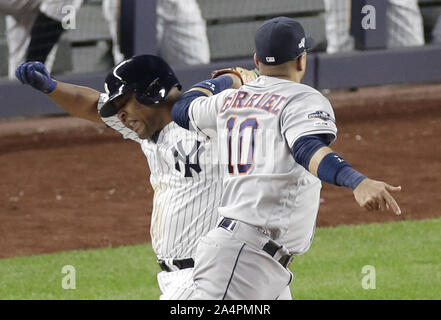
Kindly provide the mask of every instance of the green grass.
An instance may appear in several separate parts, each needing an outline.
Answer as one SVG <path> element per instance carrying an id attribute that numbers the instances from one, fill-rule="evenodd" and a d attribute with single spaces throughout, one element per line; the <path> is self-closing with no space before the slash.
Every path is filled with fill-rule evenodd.
<path id="1" fill-rule="evenodd" d="M 291 268 L 296 275 L 291 287 L 294 299 L 408 299 L 441 299 L 441 219 L 430 219 L 421 221 L 413 221 L 355 226 L 345 226 L 317 230 L 312 246 L 306 254 L 298 257 L 293 263 Z M 375 267 L 375 289 L 363 289 L 362 280 L 366 273 L 362 274 L 362 269 L 366 264 Z"/>
<path id="2" fill-rule="evenodd" d="M 158 299 L 159 291 L 156 280 L 156 275 L 159 269 L 151 246 L 141 245 L 95 250 L 83 250 L 44 255 L 6 259 L 0 260 L 0 299 L 145 299 Z M 75 290 L 62 288 L 63 278 L 73 274 L 69 273 L 62 273 L 62 267 L 69 264 L 75 268 Z"/>
<path id="3" fill-rule="evenodd" d="M 393 223 L 318 229 L 311 249 L 304 255 L 296 258 L 291 268 L 295 274 L 291 289 L 295 299 L 441 299 L 441 218 L 419 221 L 409 221 Z M 53 254 L 0 260 L 0 299 L 157 299 L 160 293 L 156 281 L 156 273 L 160 270 L 150 245 L 138 245 L 134 246 L 93 250 L 83 250 Z M 367 290 L 362 288 L 362 268 L 366 265 L 375 266 L 376 278 L 376 288 Z M 76 290 L 66 290 L 61 287 L 63 279 L 66 275 L 61 272 L 64 265 L 71 265 L 75 267 L 76 277 Z"/>

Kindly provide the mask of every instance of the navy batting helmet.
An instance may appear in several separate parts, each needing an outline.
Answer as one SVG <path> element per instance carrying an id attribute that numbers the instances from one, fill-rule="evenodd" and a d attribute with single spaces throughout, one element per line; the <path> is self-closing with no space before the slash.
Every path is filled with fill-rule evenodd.
<path id="1" fill-rule="evenodd" d="M 151 55 L 139 55 L 131 58 L 120 63 L 109 72 L 106 78 L 104 86 L 109 98 L 100 110 L 101 117 L 109 117 L 114 115 L 119 111 L 113 102 L 118 97 L 130 91 L 134 92 L 138 102 L 145 105 L 151 105 L 156 104 L 165 99 L 169 92 L 174 87 L 182 88 L 176 76 L 171 68 L 162 58 Z"/>

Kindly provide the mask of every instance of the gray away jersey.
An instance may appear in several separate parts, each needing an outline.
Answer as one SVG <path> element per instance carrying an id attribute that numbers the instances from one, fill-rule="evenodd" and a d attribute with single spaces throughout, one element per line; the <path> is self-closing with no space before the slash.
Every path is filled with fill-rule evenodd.
<path id="1" fill-rule="evenodd" d="M 294 254 L 301 254 L 308 250 L 312 240 L 319 206 L 321 182 L 293 159 L 290 149 L 298 138 L 312 134 L 327 134 L 335 141 L 337 131 L 334 113 L 329 101 L 320 93 L 309 86 L 278 78 L 262 76 L 237 90 L 229 89 L 210 97 L 199 97 L 192 102 L 189 111 L 191 128 L 208 136 L 217 136 L 221 163 L 224 164 L 224 192 L 219 210 L 221 216 L 239 220 L 263 229 L 276 241 L 284 245 Z"/>
<path id="2" fill-rule="evenodd" d="M 180 127 L 174 122 L 169 123 L 159 134 L 156 143 L 149 139 L 139 139 L 136 133 L 124 126 L 116 115 L 111 117 L 102 119 L 108 126 L 121 133 L 124 138 L 133 140 L 139 143 L 146 157 L 150 170 L 150 182 L 154 191 L 153 206 L 151 221 L 151 237 L 152 245 L 158 259 L 182 259 L 194 256 L 199 238 L 215 227 L 218 220 L 217 207 L 220 202 L 222 191 L 222 183 L 219 162 L 217 158 L 216 139 L 209 139 Z M 106 94 L 101 94 L 98 104 L 98 111 L 108 98 Z"/>

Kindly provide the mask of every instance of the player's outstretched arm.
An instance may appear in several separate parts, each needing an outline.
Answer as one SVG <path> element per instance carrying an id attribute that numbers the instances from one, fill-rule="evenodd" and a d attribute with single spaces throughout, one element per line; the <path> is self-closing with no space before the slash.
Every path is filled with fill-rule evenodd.
<path id="1" fill-rule="evenodd" d="M 16 76 L 23 84 L 27 84 L 44 93 L 61 108 L 71 115 L 77 117 L 99 123 L 103 123 L 99 115 L 97 109 L 97 104 L 99 99 L 100 93 L 93 89 L 62 82 L 54 80 L 41 62 L 32 61 L 24 63 L 17 68 L 16 72 Z"/>
<path id="2" fill-rule="evenodd" d="M 103 122 L 97 111 L 97 104 L 101 93 L 91 88 L 60 82 L 58 80 L 55 90 L 47 95 L 48 97 L 64 110 L 72 116 L 88 120 L 99 123 L 103 123 Z"/>
<path id="3" fill-rule="evenodd" d="M 239 88 L 243 83 L 241 76 L 236 72 L 233 73 L 229 72 L 213 79 L 205 80 L 193 85 L 191 89 L 184 93 L 182 96 L 174 105 L 171 112 L 172 120 L 180 126 L 186 129 L 189 129 L 190 118 L 189 113 L 190 106 L 194 100 L 200 97 L 204 97 L 206 99 L 227 89 L 234 88 L 232 89 Z"/>
<path id="4" fill-rule="evenodd" d="M 401 215 L 401 209 L 391 194 L 401 190 L 401 186 L 395 187 L 384 182 L 370 179 L 362 175 L 354 169 L 329 147 L 324 146 L 317 150 L 313 155 L 309 163 L 309 171 L 323 181 L 337 185 L 352 188 L 355 199 L 359 205 L 369 211 L 386 210 L 391 210 L 397 215 Z"/>
<path id="5" fill-rule="evenodd" d="M 180 98 L 178 102 L 174 104 L 171 114 L 172 114 L 172 120 L 180 126 L 186 129 L 189 129 L 190 117 L 189 113 L 190 105 L 198 98 L 203 97 L 204 100 L 227 89 L 238 89 L 244 84 L 254 80 L 259 76 L 258 72 L 254 70 L 249 70 L 239 67 L 217 70 L 212 73 L 212 79 L 202 81 L 196 84 Z M 204 122 L 199 129 L 211 127 L 215 128 L 216 117 L 214 112 L 208 108 L 205 104 L 200 111 L 199 116 L 203 114 L 207 115 L 207 117 L 202 116 Z"/>
<path id="6" fill-rule="evenodd" d="M 298 139 L 291 148 L 291 152 L 296 162 L 300 164 L 306 169 L 321 180 L 334 185 L 347 187 L 351 189 L 358 204 L 369 211 L 378 210 L 391 210 L 397 215 L 401 214 L 401 210 L 391 193 L 400 191 L 402 187 L 395 187 L 383 182 L 370 179 L 355 170 L 340 156 L 336 153 L 328 146 L 331 140 L 326 135 L 319 134 L 304 136 Z"/>

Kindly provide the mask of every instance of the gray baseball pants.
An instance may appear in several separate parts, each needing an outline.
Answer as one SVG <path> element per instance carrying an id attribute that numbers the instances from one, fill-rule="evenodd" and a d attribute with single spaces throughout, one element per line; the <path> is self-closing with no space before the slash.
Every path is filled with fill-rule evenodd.
<path id="1" fill-rule="evenodd" d="M 280 249 L 273 257 L 262 249 L 270 238 L 252 226 L 238 222 L 232 231 L 219 227 L 214 229 L 201 239 L 196 253 L 194 273 L 195 292 L 192 299 L 199 300 L 265 300 L 286 299 L 290 297 L 289 285 L 293 277 L 292 273 L 277 260 L 288 251 L 284 248 Z"/>

